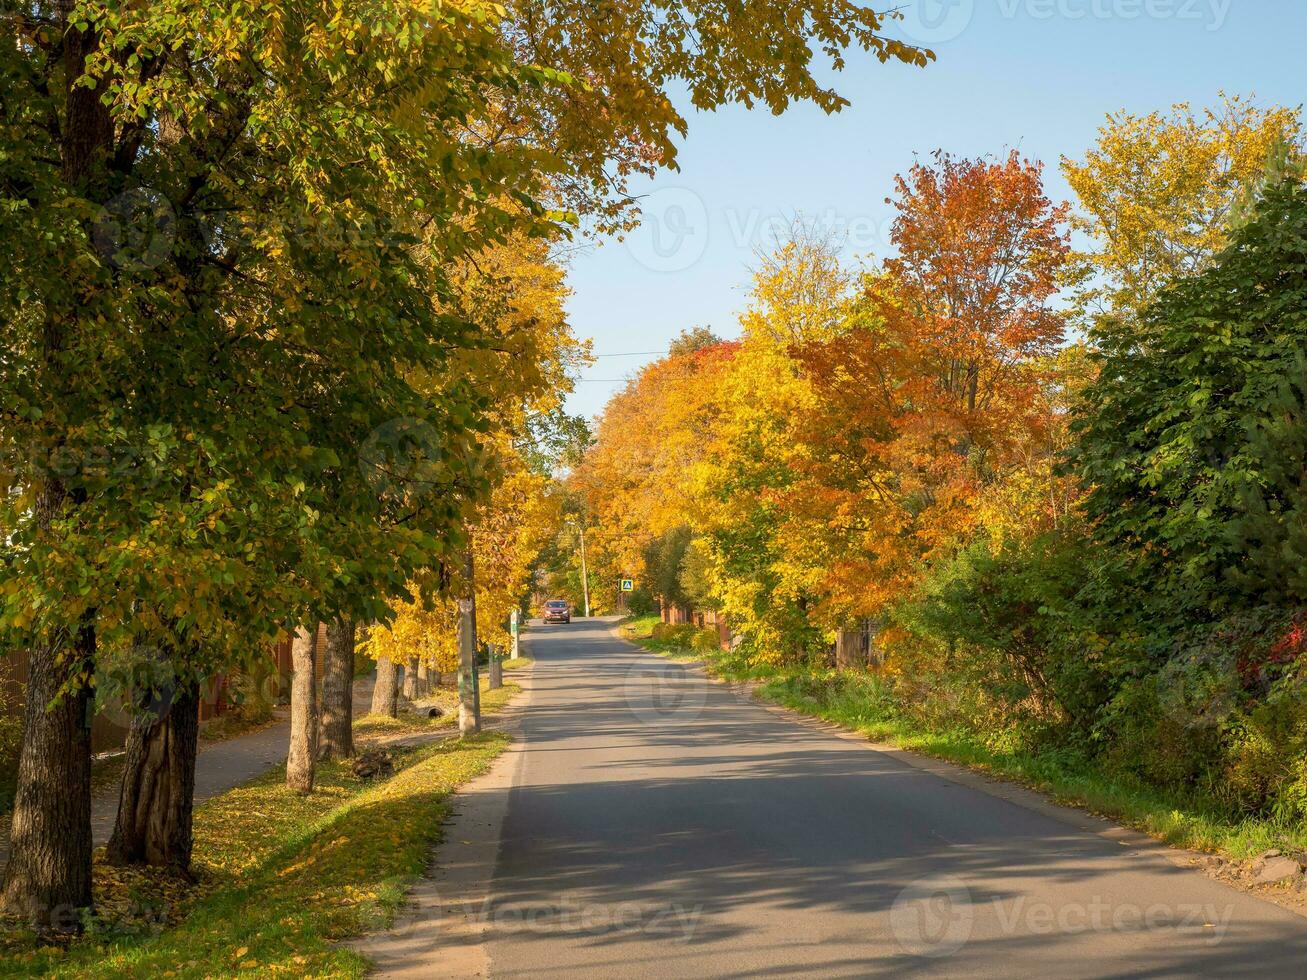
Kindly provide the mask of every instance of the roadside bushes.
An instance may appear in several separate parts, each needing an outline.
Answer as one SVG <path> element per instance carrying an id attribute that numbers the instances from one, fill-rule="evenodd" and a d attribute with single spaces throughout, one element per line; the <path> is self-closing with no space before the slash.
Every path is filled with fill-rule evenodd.
<path id="1" fill-rule="evenodd" d="M 637 588 L 627 597 L 627 607 L 631 616 L 638 618 L 642 618 L 657 613 L 657 604 L 654 598 L 646 588 Z"/>
<path id="2" fill-rule="evenodd" d="M 1081 601 L 1089 555 L 1083 528 L 1074 525 L 1024 541 L 1008 540 L 996 547 L 983 538 L 931 571 L 917 595 L 899 608 L 896 619 L 913 641 L 936 650 L 944 684 L 974 691 L 972 703 L 960 708 L 964 716 L 973 712 L 979 730 L 991 732 L 995 724 L 1032 733 L 1064 727 L 1082 736 L 1089 734 L 1112 691 L 1103 638 Z"/>
<path id="3" fill-rule="evenodd" d="M 993 749 L 1070 751 L 1107 774 L 1213 803 L 1231 813 L 1300 822 L 1307 813 L 1307 619 L 1275 607 L 1262 607 L 1173 633 L 1166 626 L 1142 633 L 1145 617 L 1112 616 L 1093 605 L 1100 584 L 1088 580 L 1084 540 L 1058 534 L 1012 549 L 976 544 L 932 572 L 919 598 L 899 610 L 887 665 L 897 716 L 936 731 L 961 731 Z"/>
<path id="4" fill-rule="evenodd" d="M 686 650 L 704 653 L 718 649 L 718 639 L 716 631 L 712 629 L 699 627 L 691 623 L 673 624 L 659 622 L 653 626 L 650 636 L 651 644 L 656 649 L 665 651 Z"/>
<path id="5" fill-rule="evenodd" d="M 1266 702 L 1255 706 L 1232 727 L 1224 775 L 1234 802 L 1247 811 L 1264 812 L 1281 820 L 1296 821 L 1307 819 L 1307 693 L 1300 678 L 1280 685 Z"/>
<path id="6" fill-rule="evenodd" d="M 1237 812 L 1297 820 L 1307 818 L 1307 695 L 1303 685 L 1307 664 L 1302 647 L 1302 630 L 1295 617 L 1280 610 L 1261 608 L 1188 631 L 1178 639 L 1162 662 L 1125 680 L 1103 716 L 1106 767 L 1173 790 L 1201 793 Z"/>

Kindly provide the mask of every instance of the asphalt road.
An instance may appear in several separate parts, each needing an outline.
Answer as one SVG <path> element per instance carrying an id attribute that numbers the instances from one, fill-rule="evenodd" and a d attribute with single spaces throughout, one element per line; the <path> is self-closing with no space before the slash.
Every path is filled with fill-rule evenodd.
<path id="1" fill-rule="evenodd" d="M 950 976 L 955 977 L 1307 977 L 1307 919 L 1212 881 L 1135 837 L 1073 811 L 1042 805 L 1036 797 L 940 766 L 873 749 L 857 739 L 792 719 L 705 679 L 702 674 L 635 649 L 611 635 L 611 622 L 580 622 L 530 631 L 534 668 L 511 778 L 503 779 L 497 862 L 480 914 L 484 929 L 480 955 L 494 977 Z"/>

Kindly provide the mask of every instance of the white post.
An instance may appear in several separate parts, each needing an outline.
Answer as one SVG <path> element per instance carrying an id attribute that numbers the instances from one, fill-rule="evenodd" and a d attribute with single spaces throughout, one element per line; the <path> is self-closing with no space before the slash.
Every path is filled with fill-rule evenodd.
<path id="1" fill-rule="evenodd" d="M 459 654 L 458 684 L 459 696 L 459 732 L 464 736 L 479 733 L 481 726 L 478 671 L 477 666 L 477 636 L 475 606 L 474 561 L 470 539 L 463 555 L 464 589 L 466 594 L 458 598 L 457 634 Z"/>
<path id="2" fill-rule="evenodd" d="M 516 659 L 520 656 L 519 649 L 519 611 L 515 609 L 511 612 L 510 625 L 511 638 L 512 642 L 511 649 L 512 650 L 511 659 Z"/>

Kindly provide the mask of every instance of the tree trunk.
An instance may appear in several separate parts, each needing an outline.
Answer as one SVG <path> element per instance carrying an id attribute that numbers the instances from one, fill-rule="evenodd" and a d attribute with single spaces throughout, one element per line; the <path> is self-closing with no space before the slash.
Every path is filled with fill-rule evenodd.
<path id="1" fill-rule="evenodd" d="M 388 657 L 380 656 L 377 661 L 376 677 L 371 704 L 371 713 L 393 718 L 397 717 L 399 689 L 399 669 Z"/>
<path id="2" fill-rule="evenodd" d="M 835 651 L 836 667 L 841 670 L 851 670 L 860 668 L 866 665 L 866 660 L 863 648 L 863 631 L 859 628 L 840 629 L 837 633 Z"/>
<path id="3" fill-rule="evenodd" d="M 474 563 L 472 548 L 470 540 L 464 552 L 464 596 L 458 599 L 458 633 L 459 667 L 458 676 L 460 733 L 465 736 L 479 733 L 481 726 L 479 690 L 477 671 L 477 626 L 476 621 Z"/>
<path id="4" fill-rule="evenodd" d="M 322 719 L 319 758 L 351 758 L 354 753 L 352 738 L 352 691 L 354 668 L 354 625 L 352 621 L 335 620 L 327 627 L 322 688 Z"/>
<path id="5" fill-rule="evenodd" d="M 409 703 L 418 699 L 417 685 L 418 657 L 412 657 L 407 660 L 404 670 L 402 695 Z"/>
<path id="6" fill-rule="evenodd" d="M 417 682 L 416 686 L 418 698 L 424 698 L 429 694 L 431 689 L 430 672 L 428 665 L 424 660 L 420 660 L 417 669 Z"/>
<path id="7" fill-rule="evenodd" d="M 488 685 L 489 689 L 496 689 L 501 688 L 503 683 L 502 674 L 502 649 L 496 645 L 491 645 L 489 651 L 489 670 Z"/>
<path id="8" fill-rule="evenodd" d="M 58 636 L 31 649 L 22 741 L 10 837 L 10 854 L 4 881 L 5 908 L 27 919 L 39 932 L 77 932 L 81 927 L 81 910 L 91 907 L 91 757 L 90 722 L 93 708 L 89 685 L 81 685 L 52 704 L 62 685 L 83 670 L 91 670 L 95 648 L 95 632 L 89 625 L 80 630 L 74 649 L 69 649 L 66 636 Z"/>
<path id="9" fill-rule="evenodd" d="M 94 612 L 89 612 L 74 631 L 60 630 L 31 644 L 24 724 L 3 893 L 5 908 L 27 918 L 39 932 L 79 932 L 83 910 L 91 907 L 91 853 L 90 722 L 93 708 L 90 685 L 78 683 L 60 696 L 65 684 L 93 672 L 96 647 Z M 53 31 L 63 55 L 62 91 L 51 91 L 52 98 L 64 104 L 59 136 L 63 178 L 74 194 L 92 201 L 107 201 L 106 161 L 114 143 L 114 121 L 105 97 L 105 78 L 84 85 L 86 60 L 95 53 L 101 39 L 95 26 L 81 29 L 70 22 L 71 4 L 54 6 L 60 22 Z M 45 305 L 40 370 L 30 381 L 38 399 L 48 396 L 53 402 L 84 395 L 68 372 L 70 331 L 84 310 L 76 275 L 68 283 L 75 291 Z M 54 475 L 46 474 L 33 508 L 37 526 L 46 533 L 79 502 Z M 44 434 L 61 441 L 67 421 L 51 415 Z"/>
<path id="10" fill-rule="evenodd" d="M 316 696 L 315 657 L 316 632 L 300 626 L 292 642 L 292 674 L 290 738 L 286 775 L 288 788 L 303 794 L 311 793 L 314 785 L 318 735 L 318 708 Z"/>
<path id="11" fill-rule="evenodd" d="M 162 713 L 135 720 L 129 733 L 116 823 L 105 853 L 108 861 L 116 865 L 145 864 L 166 867 L 189 877 L 193 840 L 193 804 L 198 739 L 200 694 L 198 682 L 193 680 L 179 688 Z"/>

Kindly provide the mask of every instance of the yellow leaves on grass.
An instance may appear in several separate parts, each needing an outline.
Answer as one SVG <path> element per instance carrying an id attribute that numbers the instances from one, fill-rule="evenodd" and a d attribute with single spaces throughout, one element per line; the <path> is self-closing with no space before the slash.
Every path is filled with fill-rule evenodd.
<path id="1" fill-rule="evenodd" d="M 166 870 L 141 866 L 120 867 L 106 863 L 101 855 L 94 861 L 92 869 L 96 899 L 96 914 L 100 927 L 146 934 L 156 932 L 181 920 L 216 884 L 215 879 L 205 874 L 197 885 L 181 879 Z"/>

